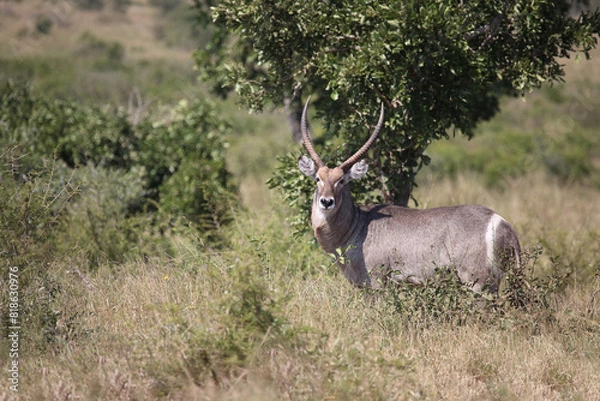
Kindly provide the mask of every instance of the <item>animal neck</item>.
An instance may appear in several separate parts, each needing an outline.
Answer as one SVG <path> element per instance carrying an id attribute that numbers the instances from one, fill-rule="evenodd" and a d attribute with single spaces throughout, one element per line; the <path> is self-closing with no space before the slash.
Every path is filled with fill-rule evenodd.
<path id="1" fill-rule="evenodd" d="M 323 211 L 318 205 L 318 198 L 316 194 L 313 202 L 311 218 L 315 236 L 320 245 L 326 252 L 331 253 L 340 248 L 345 248 L 356 230 L 360 211 L 353 201 L 349 189 L 345 188 L 340 195 L 334 210 L 327 212 Z"/>

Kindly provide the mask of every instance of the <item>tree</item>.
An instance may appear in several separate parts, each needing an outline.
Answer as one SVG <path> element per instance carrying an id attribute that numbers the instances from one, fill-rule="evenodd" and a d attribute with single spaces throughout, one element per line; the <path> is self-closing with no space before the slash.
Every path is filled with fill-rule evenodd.
<path id="1" fill-rule="evenodd" d="M 596 46 L 596 36 L 600 31 L 600 11 L 582 12 L 575 18 L 570 15 L 570 4 L 565 0 L 494 0 L 485 2 L 412 0 L 391 2 L 372 0 L 221 0 L 217 2 L 195 0 L 204 23 L 211 12 L 213 24 L 213 40 L 196 54 L 202 77 L 213 85 L 213 90 L 223 96 L 234 90 L 251 110 L 261 110 L 266 106 L 288 105 L 292 122 L 297 121 L 303 95 L 313 94 L 314 104 L 325 126 L 324 147 L 345 143 L 346 147 L 322 151 L 342 160 L 361 145 L 375 121 L 381 101 L 386 107 L 386 125 L 370 160 L 370 179 L 360 181 L 362 193 L 381 193 L 384 201 L 407 205 L 417 173 L 429 160 L 424 152 L 431 142 L 458 132 L 471 137 L 477 123 L 493 116 L 498 110 L 499 98 L 504 95 L 519 95 L 546 82 L 560 81 L 564 72 L 558 59 L 578 50 L 589 58 L 588 52 Z"/>

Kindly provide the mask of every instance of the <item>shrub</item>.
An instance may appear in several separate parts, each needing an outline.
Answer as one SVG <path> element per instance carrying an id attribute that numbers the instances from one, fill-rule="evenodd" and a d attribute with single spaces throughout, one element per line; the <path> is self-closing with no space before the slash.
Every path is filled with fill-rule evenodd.
<path id="1" fill-rule="evenodd" d="M 284 321 L 278 317 L 279 313 L 278 306 L 263 283 L 250 270 L 243 270 L 231 272 L 231 291 L 222 299 L 219 307 L 221 314 L 219 329 L 215 331 L 201 330 L 192 331 L 189 340 L 189 346 L 193 356 L 188 359 L 186 368 L 196 377 L 202 378 L 209 374 L 211 379 L 218 385 L 226 383 L 232 378 L 240 377 L 240 371 L 251 363 L 260 349 L 281 344 L 285 338 L 283 327 Z"/>
<path id="2" fill-rule="evenodd" d="M 59 181 L 56 177 L 62 177 L 60 163 L 49 163 L 43 170 L 31 172 L 26 176 L 14 175 L 19 156 L 14 148 L 4 150 L 0 157 L 3 166 L 9 167 L 0 171 L 0 262 L 3 277 L 0 281 L 0 303 L 7 305 L 9 296 L 7 275 L 9 267 L 17 269 L 19 288 L 19 322 L 28 329 L 28 351 L 33 351 L 55 341 L 60 336 L 66 334 L 57 327 L 61 309 L 57 308 L 56 301 L 61 292 L 61 285 L 49 267 L 57 256 L 56 247 L 57 229 L 65 213 L 66 204 L 73 199 L 78 189 L 66 180 Z M 7 315 L 3 314 L 2 319 L 8 319 Z M 2 326 L 8 329 L 9 323 Z"/>
<path id="3" fill-rule="evenodd" d="M 168 214 L 183 214 L 205 229 L 217 228 L 231 219 L 231 209 L 236 191 L 231 174 L 227 171 L 225 158 L 227 145 L 224 138 L 231 128 L 218 113 L 215 107 L 208 103 L 199 101 L 189 104 L 183 101 L 168 114 L 163 120 L 150 125 L 148 121 L 137 128 L 140 138 L 139 163 L 146 171 L 147 190 L 151 196 L 155 195 L 162 211 Z"/>
<path id="4" fill-rule="evenodd" d="M 551 258 L 552 270 L 546 275 L 542 276 L 536 269 L 537 262 L 543 253 L 542 246 L 536 246 L 522 253 L 520 266 L 512 266 L 506 271 L 498 296 L 475 293 L 462 283 L 454 272 L 446 269 L 436 270 L 436 274 L 422 286 L 401 282 L 388 289 L 383 297 L 404 323 L 414 327 L 429 327 L 435 324 L 465 325 L 470 323 L 493 324 L 502 327 L 519 326 L 532 331 L 538 331 L 540 326 L 553 321 L 556 311 L 550 300 L 563 293 L 572 271 L 569 267 L 564 265 L 556 258 Z"/>
<path id="5" fill-rule="evenodd" d="M 7 81 L 0 89 L 0 116 L 3 122 L 0 133 L 0 145 L 15 149 L 18 155 L 13 174 L 26 176 L 32 171 L 43 168 L 43 161 L 58 158 L 67 170 L 75 171 L 86 167 L 97 172 L 98 186 L 86 185 L 88 189 L 98 194 L 110 194 L 110 206 L 97 204 L 101 215 L 112 216 L 118 220 L 160 210 L 168 220 L 183 215 L 205 232 L 215 229 L 231 220 L 231 210 L 236 194 L 236 188 L 225 162 L 226 143 L 224 137 L 232 129 L 213 105 L 205 101 L 183 102 L 168 112 L 158 121 L 145 119 L 135 126 L 130 122 L 126 113 L 120 109 L 83 106 L 77 103 L 61 100 L 51 100 L 32 95 L 26 84 Z M 124 242 L 108 254 L 120 254 L 125 246 Z M 84 171 L 77 176 L 88 181 L 91 176 Z M 132 183 L 124 190 L 122 182 Z M 106 231 L 107 239 L 115 239 Z M 89 195 L 82 194 L 82 200 Z"/>
<path id="6" fill-rule="evenodd" d="M 100 169 L 88 166 L 77 169 L 76 176 L 80 193 L 76 201 L 67 206 L 67 213 L 61 224 L 57 246 L 63 255 L 73 254 L 73 250 L 88 263 L 88 267 L 94 269 L 106 263 L 119 263 L 144 256 L 147 252 L 145 247 L 150 247 L 150 241 L 144 242 L 150 238 L 153 230 L 151 217 L 142 213 L 136 214 L 129 214 L 130 205 L 135 205 L 143 192 L 142 181 L 138 175 L 120 170 Z"/>
<path id="7" fill-rule="evenodd" d="M 36 28 L 36 32 L 43 35 L 49 35 L 53 27 L 53 22 L 51 18 L 45 15 L 41 15 L 37 17 L 35 26 Z"/>
<path id="8" fill-rule="evenodd" d="M 480 295 L 473 292 L 458 279 L 453 271 L 445 270 L 436 270 L 436 275 L 423 286 L 417 286 L 409 283 L 401 282 L 389 289 L 388 300 L 394 307 L 395 311 L 407 325 L 427 327 L 435 323 L 441 323 L 464 324 L 470 320 L 483 317 L 485 299 Z"/>

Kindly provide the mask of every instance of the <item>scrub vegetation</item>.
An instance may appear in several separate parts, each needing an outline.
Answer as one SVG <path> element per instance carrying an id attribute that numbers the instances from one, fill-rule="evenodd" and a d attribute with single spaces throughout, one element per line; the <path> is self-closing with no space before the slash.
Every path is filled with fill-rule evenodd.
<path id="1" fill-rule="evenodd" d="M 590 61 L 565 60 L 565 83 L 547 85 L 521 98 L 503 99 L 497 117 L 476 127 L 472 140 L 456 137 L 434 143 L 426 151 L 432 162 L 417 175 L 413 208 L 478 202 L 491 207 L 513 224 L 524 248 L 523 269 L 507 272 L 498 297 L 477 296 L 444 271 L 422 288 L 409 285 L 372 292 L 351 287 L 313 240 L 301 209 L 310 205 L 304 188 L 312 185 L 299 171 L 283 168 L 303 152 L 292 139 L 282 110 L 253 116 L 239 110 L 234 100 L 213 100 L 195 79 L 191 54 L 204 32 L 193 31 L 186 2 L 147 1 L 89 1 L 63 8 L 63 19 L 45 1 L 32 13 L 33 2 L 5 2 L 0 8 L 3 31 L 0 61 L 0 319 L 0 400 L 303 400 L 390 399 L 423 400 L 600 400 L 600 117 L 600 52 L 592 51 Z M 19 393 L 10 390 L 9 271 L 18 268 L 20 336 L 19 343 Z M 319 134 L 318 120 L 313 118 L 313 130 Z M 138 35 L 128 34 L 136 23 Z"/>

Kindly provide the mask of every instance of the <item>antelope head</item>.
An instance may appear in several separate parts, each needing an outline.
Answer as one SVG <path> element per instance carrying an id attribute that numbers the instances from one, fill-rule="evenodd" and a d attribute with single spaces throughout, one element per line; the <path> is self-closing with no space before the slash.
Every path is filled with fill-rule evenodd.
<path id="1" fill-rule="evenodd" d="M 341 200 L 349 193 L 347 185 L 350 180 L 354 180 L 362 178 L 368 170 L 368 166 L 365 160 L 361 160 L 362 158 L 374 143 L 383 124 L 384 116 L 384 108 L 382 103 L 381 111 L 378 122 L 372 134 L 363 146 L 354 154 L 338 166 L 330 168 L 325 165 L 315 150 L 309 133 L 308 132 L 306 118 L 310 97 L 306 102 L 302 114 L 300 126 L 304 145 L 310 156 L 310 158 L 303 156 L 298 160 L 298 166 L 302 173 L 312 178 L 316 181 L 317 187 L 313 207 L 316 207 L 322 212 L 326 213 L 333 212 L 340 203 Z"/>

